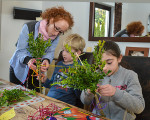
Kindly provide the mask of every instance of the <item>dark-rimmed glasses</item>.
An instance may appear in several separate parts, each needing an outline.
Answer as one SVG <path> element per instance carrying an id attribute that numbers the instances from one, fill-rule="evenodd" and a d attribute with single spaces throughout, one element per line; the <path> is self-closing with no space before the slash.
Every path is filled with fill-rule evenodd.
<path id="1" fill-rule="evenodd" d="M 56 27 L 55 22 L 54 24 L 54 30 L 57 32 L 59 32 L 59 34 L 63 34 L 64 36 L 64 31 L 60 30 L 60 28 Z"/>

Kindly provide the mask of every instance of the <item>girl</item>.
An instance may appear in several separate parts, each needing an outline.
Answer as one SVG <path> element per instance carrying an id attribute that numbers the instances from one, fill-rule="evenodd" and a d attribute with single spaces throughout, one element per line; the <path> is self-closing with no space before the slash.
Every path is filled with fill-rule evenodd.
<path id="1" fill-rule="evenodd" d="M 102 107 L 103 106 L 104 106 L 103 111 L 107 118 L 114 120 L 134 120 L 136 117 L 134 113 L 138 114 L 142 112 L 143 111 L 145 106 L 145 102 L 142 94 L 142 90 L 139 82 L 137 74 L 134 71 L 123 68 L 119 63 L 121 62 L 122 58 L 122 57 L 119 46 L 114 42 L 112 41 L 106 41 L 104 45 L 104 49 L 105 51 L 102 56 L 102 61 L 106 61 L 106 64 L 103 70 L 106 74 L 110 69 L 111 72 L 102 80 L 100 80 L 100 82 L 98 86 L 97 91 L 101 96 L 100 102 Z M 82 91 L 81 98 L 81 100 L 84 104 L 89 105 L 91 104 L 94 97 L 94 95 L 88 90 L 86 91 Z M 96 106 L 93 110 L 93 113 L 96 114 L 100 115 L 99 111 L 100 111 Z"/>

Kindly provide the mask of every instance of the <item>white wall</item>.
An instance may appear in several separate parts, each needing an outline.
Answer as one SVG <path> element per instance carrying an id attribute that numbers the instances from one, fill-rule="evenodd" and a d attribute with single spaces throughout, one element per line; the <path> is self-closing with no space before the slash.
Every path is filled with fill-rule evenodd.
<path id="1" fill-rule="evenodd" d="M 38 1 L 13 1 L 3 0 L 2 2 L 1 31 L 1 37 L 0 56 L 0 78 L 7 80 L 9 80 L 9 61 L 15 50 L 16 49 L 15 44 L 18 38 L 22 25 L 28 20 L 21 20 L 13 19 L 13 16 L 12 11 L 14 6 L 19 7 L 29 8 L 36 9 L 40 9 L 44 10 L 53 6 L 62 5 L 67 10 L 74 16 L 75 24 L 72 30 L 67 32 L 65 36 L 60 36 L 62 37 L 60 38 L 65 39 L 65 37 L 67 34 L 72 33 L 77 33 L 81 35 L 86 41 L 86 47 L 90 47 L 94 48 L 94 45 L 98 44 L 96 43 L 98 42 L 88 41 L 89 17 L 89 7 L 90 3 L 88 2 L 61 2 L 55 1 L 57 2 L 49 1 L 42 1 L 44 2 Z M 134 43 L 122 42 L 118 42 L 119 45 L 124 56 L 126 46 L 137 47 L 149 47 L 150 45 L 150 43 L 141 43 L 132 42 Z M 135 19 L 142 18 L 143 25 L 147 23 L 148 14 L 147 16 L 146 14 L 145 17 L 140 17 L 144 14 L 144 10 L 142 14 L 141 12 L 137 10 L 134 12 L 134 14 L 138 16 L 135 17 Z M 126 12 L 126 17 L 123 18 L 123 24 L 125 27 L 129 20 L 132 15 L 131 14 L 132 9 L 130 9 L 130 11 Z M 149 11 L 148 7 L 147 9 L 147 13 Z M 144 6 L 145 8 L 143 9 L 146 9 L 146 6 Z M 137 13 L 135 13 L 135 12 L 137 11 Z M 60 46 L 59 49 L 61 49 Z"/>
<path id="2" fill-rule="evenodd" d="M 1 36 L 0 43 L 1 41 L 0 52 L 0 78 L 7 80 L 9 80 L 9 61 L 15 50 L 16 49 L 15 44 L 17 40 L 23 24 L 29 20 L 23 20 L 13 19 L 13 7 L 21 7 L 26 8 L 37 9 L 42 10 L 42 2 L 38 1 L 37 2 L 29 1 L 8 1 L 3 0 L 2 2 L 1 21 Z"/>
<path id="3" fill-rule="evenodd" d="M 147 29 L 148 17 L 150 14 L 150 3 L 123 3 L 122 10 L 123 8 L 122 13 L 122 29 L 124 29 L 128 23 L 132 22 L 133 21 L 141 21 L 142 23 L 145 27 L 143 35 L 146 35 L 147 33 Z M 121 49 L 123 53 L 124 54 L 126 46 L 133 47 L 143 47 L 150 48 L 150 43 L 140 43 L 142 42 L 138 43 L 139 42 L 135 43 L 137 42 L 126 43 L 126 42 L 124 43 L 120 42 L 119 44 Z M 149 52 L 149 57 L 150 55 L 150 50 Z"/>
<path id="4" fill-rule="evenodd" d="M 122 29 L 126 27 L 127 24 L 133 21 L 141 21 L 142 23 L 145 27 L 145 29 L 143 35 L 146 35 L 147 33 L 148 15 L 149 17 L 150 13 L 150 3 L 123 3 L 122 10 L 123 8 L 122 17 Z"/>

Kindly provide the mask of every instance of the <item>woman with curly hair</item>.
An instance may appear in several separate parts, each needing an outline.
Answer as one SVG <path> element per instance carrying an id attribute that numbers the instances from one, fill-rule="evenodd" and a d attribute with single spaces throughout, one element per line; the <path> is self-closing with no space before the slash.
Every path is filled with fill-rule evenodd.
<path id="1" fill-rule="evenodd" d="M 52 61 L 54 56 L 55 49 L 59 41 L 59 35 L 63 34 L 69 29 L 71 29 L 74 24 L 74 21 L 72 15 L 62 7 L 52 7 L 54 8 L 49 8 L 47 9 L 41 14 L 42 20 L 37 22 L 31 22 L 24 24 L 19 36 L 16 50 L 14 54 L 10 60 L 10 82 L 12 82 L 16 84 L 20 84 L 23 85 L 28 86 L 29 89 L 35 89 L 34 84 L 37 87 L 39 82 L 35 79 L 33 84 L 32 82 L 32 77 L 28 75 L 29 68 L 36 69 L 36 64 L 35 66 L 36 61 L 35 60 L 27 50 L 28 46 L 28 41 L 30 30 L 28 29 L 33 29 L 34 37 L 35 40 L 37 38 L 39 33 L 41 33 L 43 36 L 44 40 L 46 40 L 51 39 L 52 41 L 51 46 L 47 48 L 46 52 L 45 50 L 46 55 L 43 56 L 41 66 L 42 64 L 41 70 L 42 72 L 46 72 L 49 67 L 49 65 Z M 25 81 L 27 77 L 28 76 L 28 81 L 29 82 Z M 31 69 L 30 71 L 32 71 L 30 74 L 31 75 L 33 71 Z M 35 90 L 39 91 L 39 89 L 37 89 Z"/>
<path id="2" fill-rule="evenodd" d="M 144 31 L 144 27 L 140 21 L 135 21 L 130 23 L 125 27 L 127 28 L 120 31 L 115 34 L 115 37 L 130 37 L 141 36 Z"/>

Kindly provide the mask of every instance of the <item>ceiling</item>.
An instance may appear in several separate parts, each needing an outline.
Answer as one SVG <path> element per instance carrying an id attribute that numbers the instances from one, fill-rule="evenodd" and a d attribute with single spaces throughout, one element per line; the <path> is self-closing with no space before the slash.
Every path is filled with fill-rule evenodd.
<path id="1" fill-rule="evenodd" d="M 6 0 L 9 1 L 57 1 L 61 2 L 65 1 L 70 2 L 118 2 L 131 3 L 150 3 L 150 0 Z M 2 1 L 3 1 L 4 0 L 2 0 Z"/>

